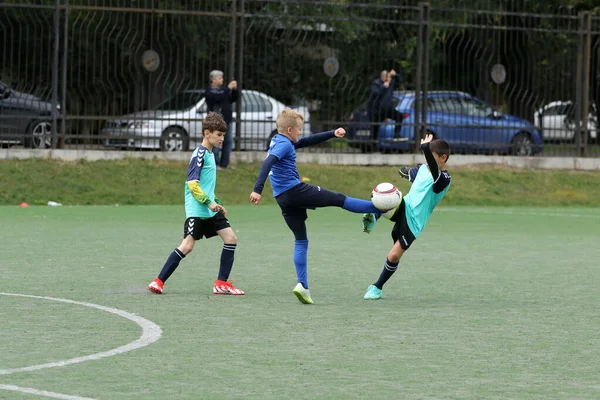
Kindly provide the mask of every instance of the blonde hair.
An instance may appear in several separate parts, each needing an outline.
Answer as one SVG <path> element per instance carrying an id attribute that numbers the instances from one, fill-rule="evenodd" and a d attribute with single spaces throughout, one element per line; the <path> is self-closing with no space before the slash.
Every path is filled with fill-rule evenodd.
<path id="1" fill-rule="evenodd" d="M 279 113 L 276 121 L 277 129 L 279 133 L 284 133 L 288 127 L 297 127 L 297 119 L 299 119 L 303 122 L 300 123 L 303 125 L 304 119 L 303 115 L 291 109 L 287 108 Z"/>

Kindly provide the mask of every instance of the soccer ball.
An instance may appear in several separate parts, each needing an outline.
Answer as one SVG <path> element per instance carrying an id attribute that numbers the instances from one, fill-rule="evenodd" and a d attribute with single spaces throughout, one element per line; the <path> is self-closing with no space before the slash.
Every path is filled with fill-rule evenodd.
<path id="1" fill-rule="evenodd" d="M 400 203 L 402 199 L 402 194 L 394 185 L 390 183 L 385 182 L 379 184 L 373 189 L 371 198 L 373 205 L 377 208 L 382 211 L 388 211 L 397 207 Z"/>

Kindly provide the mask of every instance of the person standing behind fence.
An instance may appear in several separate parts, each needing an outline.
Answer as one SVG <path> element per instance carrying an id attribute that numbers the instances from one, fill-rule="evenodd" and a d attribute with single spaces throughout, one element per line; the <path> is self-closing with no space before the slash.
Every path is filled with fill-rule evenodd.
<path id="1" fill-rule="evenodd" d="M 228 130 L 226 133 L 222 147 L 220 150 L 215 149 L 214 154 L 216 164 L 222 168 L 226 168 L 229 166 L 230 156 L 233 146 L 232 116 L 233 110 L 232 104 L 237 101 L 239 93 L 237 89 L 237 83 L 234 79 L 226 86 L 223 85 L 223 72 L 219 70 L 212 70 L 209 75 L 210 84 L 205 93 L 208 111 L 220 113 L 228 126 Z"/>
<path id="2" fill-rule="evenodd" d="M 380 73 L 380 77 L 376 79 L 370 86 L 370 93 L 368 103 L 368 118 L 371 123 L 371 137 L 373 140 L 377 140 L 380 123 L 387 118 L 392 118 L 392 116 L 396 116 L 393 112 L 393 99 L 392 94 L 399 82 L 399 77 L 395 70 L 393 69 L 389 72 L 385 70 Z"/>
<path id="3" fill-rule="evenodd" d="M 379 126 L 379 124 L 374 123 L 380 121 L 380 107 L 384 92 L 387 88 L 386 85 L 388 74 L 387 69 L 380 72 L 380 77 L 374 80 L 371 84 L 369 90 L 369 97 L 367 105 L 367 113 L 369 121 L 372 123 L 370 127 L 371 131 L 371 137 L 376 140 Z"/>

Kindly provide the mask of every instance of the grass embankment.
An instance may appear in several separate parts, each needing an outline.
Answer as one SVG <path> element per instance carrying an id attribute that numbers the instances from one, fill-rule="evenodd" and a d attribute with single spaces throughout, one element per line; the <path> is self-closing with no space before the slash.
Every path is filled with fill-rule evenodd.
<path id="1" fill-rule="evenodd" d="M 60 202 L 66 205 L 165 205 L 182 203 L 183 184 L 186 177 L 187 163 L 152 160 L 129 159 L 121 161 L 67 162 L 52 160 L 13 160 L 0 162 L 0 205 L 16 205 L 24 201 L 32 205 L 45 204 L 50 200 Z M 551 171 L 545 170 L 523 170 L 491 166 L 472 168 L 449 168 L 453 178 L 453 184 L 442 205 L 525 206 L 600 206 L 600 172 Z M 300 164 L 298 168 L 301 176 L 310 178 L 310 183 L 360 198 L 368 198 L 372 187 L 379 182 L 388 181 L 394 182 L 405 194 L 411 185 L 398 177 L 395 167 L 331 166 Z M 226 204 L 247 204 L 260 164 L 240 163 L 218 173 L 217 194 Z M 268 182 L 263 203 L 273 203 Z"/>

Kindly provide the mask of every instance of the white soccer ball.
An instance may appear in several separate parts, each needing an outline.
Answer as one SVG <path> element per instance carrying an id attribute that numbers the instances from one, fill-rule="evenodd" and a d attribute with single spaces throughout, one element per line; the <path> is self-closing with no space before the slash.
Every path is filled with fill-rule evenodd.
<path id="1" fill-rule="evenodd" d="M 385 182 L 379 184 L 373 189 L 371 198 L 373 205 L 377 208 L 382 211 L 388 211 L 397 207 L 400 203 L 402 199 L 402 194 L 394 185 L 390 183 Z"/>

